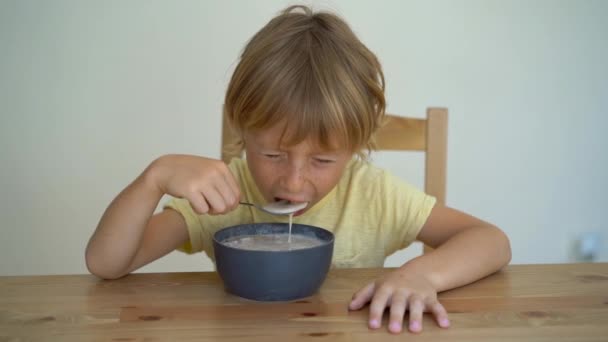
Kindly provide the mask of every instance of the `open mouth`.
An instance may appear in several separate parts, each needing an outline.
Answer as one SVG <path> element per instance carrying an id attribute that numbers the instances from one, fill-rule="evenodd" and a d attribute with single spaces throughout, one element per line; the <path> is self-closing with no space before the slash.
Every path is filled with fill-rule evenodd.
<path id="1" fill-rule="evenodd" d="M 288 204 L 311 203 L 310 202 L 306 201 L 294 201 L 287 199 L 279 197 L 274 197 L 274 200 L 278 202 L 279 201 L 284 201 Z M 309 207 L 307 204 L 303 209 L 299 210 L 298 211 L 293 213 L 294 216 L 298 216 L 304 213 Z"/>
<path id="2" fill-rule="evenodd" d="M 274 201 L 284 201 L 288 204 L 295 204 L 304 203 L 308 203 L 308 201 L 294 201 L 287 199 L 279 197 L 274 197 Z"/>

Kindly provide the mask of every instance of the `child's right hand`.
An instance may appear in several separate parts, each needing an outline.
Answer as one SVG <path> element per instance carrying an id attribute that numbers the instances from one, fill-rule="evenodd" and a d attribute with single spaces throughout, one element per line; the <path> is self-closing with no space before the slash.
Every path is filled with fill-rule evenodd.
<path id="1" fill-rule="evenodd" d="M 232 210 L 238 205 L 240 194 L 238 183 L 225 163 L 219 160 L 187 155 L 165 155 L 154 161 L 112 201 L 102 216 L 99 223 L 88 244 L 85 255 L 87 266 L 90 272 L 104 279 L 115 279 L 123 276 L 174 250 L 189 240 L 189 235 L 186 222 L 180 214 L 172 209 L 153 214 L 164 194 L 187 199 L 195 211 L 201 214 L 205 213 L 218 214 Z"/>
<path id="2" fill-rule="evenodd" d="M 200 214 L 220 214 L 228 212 L 234 209 L 238 206 L 240 198 L 240 190 L 237 182 L 224 161 L 190 155 L 165 155 L 155 160 L 147 169 L 154 184 L 162 193 L 188 200 L 195 211 Z"/>

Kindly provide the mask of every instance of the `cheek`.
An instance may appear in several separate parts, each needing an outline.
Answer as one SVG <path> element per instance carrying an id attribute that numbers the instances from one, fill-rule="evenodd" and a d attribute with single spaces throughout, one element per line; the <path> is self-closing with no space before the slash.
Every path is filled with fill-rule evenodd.
<path id="1" fill-rule="evenodd" d="M 270 185 L 274 182 L 274 177 L 277 173 L 272 163 L 268 163 L 260 160 L 260 158 L 252 158 L 248 160 L 249 162 L 249 167 L 252 174 L 256 183 L 261 186 L 266 187 Z"/>
<path id="2" fill-rule="evenodd" d="M 313 179 L 315 179 L 315 182 L 319 191 L 327 192 L 331 190 L 339 181 L 342 174 L 343 168 L 332 168 L 334 169 L 320 170 L 314 173 Z"/>

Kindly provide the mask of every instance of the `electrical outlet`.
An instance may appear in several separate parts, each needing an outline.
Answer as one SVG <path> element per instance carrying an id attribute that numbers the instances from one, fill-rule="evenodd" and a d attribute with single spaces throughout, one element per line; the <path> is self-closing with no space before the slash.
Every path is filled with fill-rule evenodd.
<path id="1" fill-rule="evenodd" d="M 597 232 L 592 231 L 590 232 L 584 232 L 580 235 L 576 245 L 575 256 L 577 261 L 588 262 L 592 262 L 597 258 L 599 253 L 601 249 L 601 235 Z"/>

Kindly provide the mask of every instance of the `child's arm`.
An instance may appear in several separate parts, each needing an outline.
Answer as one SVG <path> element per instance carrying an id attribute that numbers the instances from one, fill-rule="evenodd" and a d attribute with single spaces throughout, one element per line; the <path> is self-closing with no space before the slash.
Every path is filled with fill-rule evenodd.
<path id="1" fill-rule="evenodd" d="M 180 214 L 172 210 L 166 210 L 153 216 L 153 212 L 164 194 L 187 199 L 197 213 L 224 213 L 233 209 L 238 205 L 240 191 L 236 181 L 226 165 L 221 161 L 194 156 L 178 155 L 167 155 L 156 160 L 115 198 L 106 210 L 88 244 L 85 255 L 87 266 L 90 272 L 102 278 L 118 278 L 170 252 L 188 240 L 188 234 L 185 222 Z"/>
<path id="2" fill-rule="evenodd" d="M 353 297 L 350 309 L 357 310 L 370 301 L 370 327 L 379 328 L 384 308 L 390 305 L 389 331 L 400 332 L 405 311 L 410 311 L 409 330 L 413 332 L 422 331 L 422 312 L 432 312 L 441 327 L 448 327 L 449 323 L 446 310 L 437 300 L 437 293 L 473 282 L 498 270 L 507 264 L 511 258 L 510 243 L 505 234 L 495 226 L 469 215 L 447 207 L 435 205 L 417 239 L 436 249 L 409 261 L 393 272 L 359 290 Z"/>

